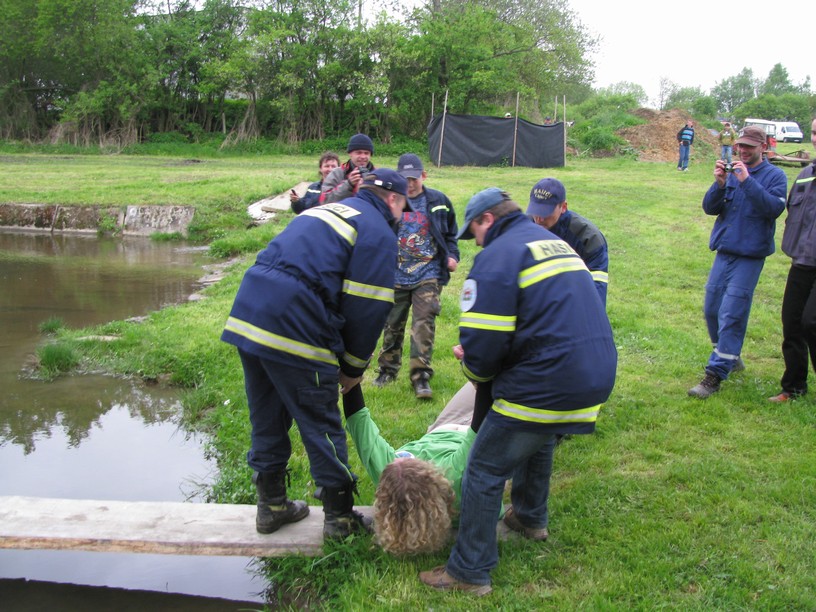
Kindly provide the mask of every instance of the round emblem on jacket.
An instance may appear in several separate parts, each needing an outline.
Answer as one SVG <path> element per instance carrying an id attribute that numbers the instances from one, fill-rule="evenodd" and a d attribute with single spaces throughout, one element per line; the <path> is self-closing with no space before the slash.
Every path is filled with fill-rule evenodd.
<path id="1" fill-rule="evenodd" d="M 477 282 L 473 279 L 468 279 L 464 282 L 460 296 L 460 307 L 463 312 L 469 311 L 473 306 L 477 297 Z"/>

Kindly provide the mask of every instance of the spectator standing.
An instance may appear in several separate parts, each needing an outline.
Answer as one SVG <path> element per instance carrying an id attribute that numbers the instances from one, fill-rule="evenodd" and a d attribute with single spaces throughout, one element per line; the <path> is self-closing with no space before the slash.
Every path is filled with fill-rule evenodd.
<path id="1" fill-rule="evenodd" d="M 543 178 L 532 188 L 526 214 L 531 216 L 534 222 L 548 230 L 566 242 L 582 259 L 592 275 L 597 290 L 603 304 L 606 305 L 608 282 L 608 244 L 602 232 L 591 222 L 568 208 L 565 186 L 555 178 Z"/>
<path id="2" fill-rule="evenodd" d="M 556 434 L 592 434 L 601 404 L 608 398 L 614 385 L 617 356 L 611 328 L 590 274 L 582 260 L 564 241 L 531 221 L 509 195 L 496 187 L 478 192 L 467 205 L 459 239 L 473 239 L 484 250 L 477 255 L 461 294 L 460 340 L 463 372 L 473 382 L 492 385 L 492 403 L 473 443 L 463 479 L 459 533 L 447 564 L 419 574 L 422 582 L 437 590 L 459 590 L 480 596 L 491 592 L 490 573 L 499 561 L 495 524 L 501 508 L 505 482 L 512 477 L 511 504 L 504 517 L 505 524 L 534 541 L 547 538 L 549 486 Z"/>
<path id="3" fill-rule="evenodd" d="M 296 421 L 324 511 L 324 538 L 341 538 L 352 533 L 368 530 L 371 522 L 352 509 L 356 478 L 348 464 L 346 440 L 338 407 L 338 386 L 343 394 L 360 382 L 393 301 L 396 246 L 392 227 L 401 216 L 406 200 L 406 180 L 393 170 L 381 169 L 367 175 L 358 194 L 339 203 L 312 208 L 294 218 L 267 246 L 243 277 L 221 338 L 237 347 L 242 363 L 251 425 L 251 447 L 246 456 L 258 494 L 256 529 L 261 533 L 272 533 L 285 524 L 301 520 L 310 512 L 306 502 L 288 500 L 286 486 L 291 446 L 289 430 Z"/>
<path id="4" fill-rule="evenodd" d="M 747 327 L 754 291 L 767 256 L 774 252 L 775 219 L 784 211 L 787 182 L 785 172 L 762 158 L 767 146 L 765 130 L 760 127 L 748 126 L 741 131 L 735 143 L 739 159 L 733 162 L 733 172 L 727 172 L 724 160 L 715 161 L 714 182 L 703 198 L 702 206 L 706 214 L 717 216 L 711 234 L 709 246 L 716 254 L 706 286 L 704 314 L 713 348 L 702 381 L 688 391 L 688 395 L 703 399 L 718 391 L 730 372 L 745 369 L 740 355 Z"/>
<path id="5" fill-rule="evenodd" d="M 395 380 L 401 366 L 405 330 L 410 309 L 412 319 L 410 338 L 410 379 L 417 398 L 425 399 L 433 397 L 429 382 L 434 373 L 431 365 L 435 336 L 435 321 L 441 310 L 440 292 L 458 266 L 459 254 L 456 237 L 458 230 L 454 207 L 445 194 L 424 185 L 427 175 L 419 156 L 405 153 L 399 158 L 397 170 L 408 182 L 407 192 L 411 210 L 403 213 L 398 232 L 398 265 L 396 276 L 394 307 L 389 315 L 383 334 L 382 349 L 378 357 L 379 375 L 373 383 L 377 386 L 383 386 Z"/>
<path id="6" fill-rule="evenodd" d="M 689 162 L 690 150 L 694 140 L 695 135 L 692 121 L 687 121 L 685 126 L 677 133 L 677 140 L 679 144 L 679 158 L 677 170 L 680 171 L 687 171 Z"/>
<path id="7" fill-rule="evenodd" d="M 320 197 L 320 204 L 340 201 L 355 194 L 358 190 L 366 174 L 374 170 L 374 166 L 370 160 L 374 153 L 373 141 L 365 134 L 359 133 L 351 137 L 346 148 L 349 155 L 349 160 L 334 170 L 323 180 L 322 193 Z"/>
<path id="8" fill-rule="evenodd" d="M 725 122 L 722 129 L 718 135 L 718 140 L 721 146 L 721 154 L 720 159 L 730 164 L 732 161 L 732 153 L 734 141 L 737 139 L 737 133 L 729 122 Z"/>
<path id="9" fill-rule="evenodd" d="M 809 356 L 816 369 L 816 239 L 816 188 L 816 160 L 800 172 L 788 196 L 786 207 L 788 212 L 782 241 L 782 250 L 791 260 L 782 306 L 782 321 L 783 335 L 782 350 L 786 369 L 781 379 L 781 393 L 768 399 L 773 402 L 785 402 L 805 394 L 808 388 Z M 813 145 L 816 149 L 816 118 L 811 125 Z"/>
<path id="10" fill-rule="evenodd" d="M 331 171 L 339 167 L 340 163 L 339 157 L 336 153 L 330 152 L 326 152 L 321 155 L 318 165 L 320 180 L 309 185 L 303 197 L 299 197 L 295 191 L 291 189 L 290 196 L 290 202 L 292 211 L 299 215 L 305 210 L 317 206 L 322 192 L 322 186 L 323 182 Z"/>

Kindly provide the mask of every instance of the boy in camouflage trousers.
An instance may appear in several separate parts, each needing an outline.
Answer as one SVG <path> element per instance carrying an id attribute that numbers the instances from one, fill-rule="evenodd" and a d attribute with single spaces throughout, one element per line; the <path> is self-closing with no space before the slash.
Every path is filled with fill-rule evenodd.
<path id="1" fill-rule="evenodd" d="M 444 193 L 423 186 L 427 175 L 420 158 L 412 153 L 400 156 L 397 170 L 408 182 L 408 198 L 413 210 L 403 214 L 398 233 L 398 267 L 395 283 L 395 302 L 384 329 L 382 347 L 378 360 L 379 374 L 373 384 L 380 387 L 395 381 L 401 364 L 404 336 L 409 310 L 412 314 L 410 345 L 410 378 L 417 398 L 427 399 L 433 397 L 429 382 L 434 373 L 431 364 L 435 334 L 435 320 L 440 312 L 440 292 L 458 266 L 459 254 L 456 237 L 458 229 L 453 205 Z"/>

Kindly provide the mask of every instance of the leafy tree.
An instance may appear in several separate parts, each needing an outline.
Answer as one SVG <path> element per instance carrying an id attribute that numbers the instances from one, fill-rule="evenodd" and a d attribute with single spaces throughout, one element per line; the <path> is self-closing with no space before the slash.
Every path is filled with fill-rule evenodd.
<path id="1" fill-rule="evenodd" d="M 776 63 L 769 73 L 768 77 L 758 86 L 758 95 L 780 95 L 788 93 L 797 93 L 797 88 L 790 82 L 787 70 L 783 67 L 781 63 Z"/>
<path id="2" fill-rule="evenodd" d="M 735 110 L 735 116 L 740 123 L 747 117 L 753 117 L 781 121 L 785 120 L 796 121 L 802 127 L 809 126 L 811 121 L 810 97 L 799 94 L 788 93 L 780 96 L 769 94 L 758 97 L 748 101 Z"/>
<path id="3" fill-rule="evenodd" d="M 695 101 L 706 96 L 699 86 L 697 87 L 678 87 L 673 89 L 669 94 L 664 103 L 663 109 L 680 109 L 688 112 L 692 111 Z"/>
<path id="4" fill-rule="evenodd" d="M 645 90 L 641 85 L 627 81 L 620 81 L 609 86 L 609 87 L 599 89 L 597 93 L 602 96 L 623 95 L 632 95 L 641 107 L 648 102 L 648 96 Z"/>
<path id="5" fill-rule="evenodd" d="M 716 119 L 718 115 L 718 104 L 716 99 L 712 96 L 700 96 L 692 101 L 691 108 L 691 112 L 695 117 L 712 119 Z"/>
<path id="6" fill-rule="evenodd" d="M 755 97 L 757 90 L 757 82 L 750 68 L 744 68 L 738 75 L 724 79 L 723 81 L 717 83 L 711 91 L 711 95 L 716 99 L 718 103 L 719 111 L 725 116 L 732 116 L 736 108 Z"/>

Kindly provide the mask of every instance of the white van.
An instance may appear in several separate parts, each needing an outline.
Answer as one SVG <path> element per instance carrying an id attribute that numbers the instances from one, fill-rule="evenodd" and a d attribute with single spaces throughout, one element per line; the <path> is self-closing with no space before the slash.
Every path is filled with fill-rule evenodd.
<path id="1" fill-rule="evenodd" d="M 776 122 L 761 119 L 751 118 L 746 118 L 743 123 L 743 127 L 752 126 L 758 126 L 764 129 L 768 137 L 777 138 L 777 126 Z"/>
<path id="2" fill-rule="evenodd" d="M 790 142 L 801 143 L 803 139 L 803 133 L 799 125 L 795 122 L 776 122 L 776 137 L 779 142 Z"/>

